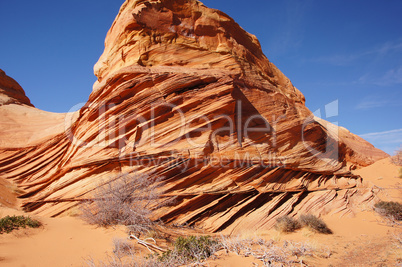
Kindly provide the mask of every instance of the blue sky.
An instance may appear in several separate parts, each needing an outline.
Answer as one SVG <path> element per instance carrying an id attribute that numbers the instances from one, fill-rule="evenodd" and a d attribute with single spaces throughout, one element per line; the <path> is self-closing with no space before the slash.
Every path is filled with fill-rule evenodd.
<path id="1" fill-rule="evenodd" d="M 336 123 L 363 137 L 388 153 L 392 153 L 402 145 L 402 1 L 396 0 L 379 1 L 361 0 L 346 1 L 342 0 L 251 0 L 247 1 L 225 0 L 203 0 L 207 6 L 219 9 L 233 17 L 244 29 L 257 36 L 267 57 L 281 70 L 306 97 L 306 104 L 313 112 L 319 110 L 324 111 L 327 104 L 338 101 L 338 116 L 326 117 L 325 112 L 321 112 L 323 118 Z M 0 2 L 0 22 L 2 26 L 0 44 L 0 68 L 20 83 L 35 106 L 41 109 L 54 112 L 65 112 L 75 105 L 86 101 L 92 89 L 92 84 L 96 79 L 93 74 L 93 67 L 103 50 L 104 39 L 123 1 L 119 0 L 72 0 L 68 1 L 32 0 L 4 1 Z"/>

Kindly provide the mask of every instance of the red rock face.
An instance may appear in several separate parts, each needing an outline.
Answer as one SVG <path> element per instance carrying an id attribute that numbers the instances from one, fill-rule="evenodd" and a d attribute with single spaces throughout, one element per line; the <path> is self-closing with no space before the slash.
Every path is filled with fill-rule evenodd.
<path id="1" fill-rule="evenodd" d="M 0 69 L 0 106 L 2 105 L 13 104 L 21 104 L 31 106 L 33 106 L 30 101 L 28 97 L 26 96 L 24 91 L 20 85 L 13 79 L 6 75 L 4 71 Z"/>
<path id="2" fill-rule="evenodd" d="M 247 33 L 227 15 L 217 10 L 209 9 L 196 0 L 128 0 L 123 5 L 106 38 L 105 51 L 94 68 L 98 79 L 87 103 L 76 116 L 66 116 L 66 132 L 55 134 L 43 142 L 27 148 L 0 150 L 0 172 L 7 178 L 18 182 L 25 191 L 24 207 L 29 210 L 54 216 L 62 213 L 76 205 L 80 199 L 91 197 L 91 191 L 102 179 L 124 172 L 145 172 L 163 178 L 166 199 L 177 197 L 175 205 L 154 211 L 166 222 L 197 224 L 211 231 L 236 231 L 244 227 L 270 227 L 277 216 L 293 213 L 347 212 L 349 200 L 353 196 L 358 201 L 369 201 L 373 196 L 371 189 L 362 187 L 361 178 L 350 173 L 348 165 L 366 166 L 388 155 L 344 129 L 337 127 L 315 117 L 304 105 L 304 96 L 291 83 L 263 54 L 256 37 Z"/>

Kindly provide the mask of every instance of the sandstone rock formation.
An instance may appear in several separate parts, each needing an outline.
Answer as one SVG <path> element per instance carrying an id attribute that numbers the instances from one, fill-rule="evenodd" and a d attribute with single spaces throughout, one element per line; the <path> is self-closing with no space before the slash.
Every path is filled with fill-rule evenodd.
<path id="1" fill-rule="evenodd" d="M 65 128 L 65 115 L 47 112 L 34 108 L 21 86 L 13 79 L 9 77 L 0 68 L 0 148 L 24 148 L 47 141 L 57 134 L 63 133 Z"/>
<path id="2" fill-rule="evenodd" d="M 95 73 L 98 78 L 87 103 L 77 114 L 64 114 L 64 132 L 58 129 L 62 122 L 57 118 L 43 128 L 52 129 L 44 140 L 16 148 L 0 148 L 0 176 L 17 182 L 25 192 L 21 197 L 25 209 L 52 216 L 61 214 L 78 204 L 80 199 L 91 198 L 91 191 L 105 178 L 123 172 L 145 172 L 163 178 L 166 199 L 177 197 L 175 204 L 155 211 L 165 222 L 186 223 L 200 226 L 211 231 L 236 231 L 242 227 L 270 227 L 278 215 L 306 212 L 348 212 L 350 197 L 360 201 L 370 201 L 373 196 L 372 189 L 363 187 L 361 177 L 350 174 L 349 165 L 366 166 L 388 155 L 345 129 L 337 127 L 315 117 L 304 105 L 304 96 L 264 55 L 256 37 L 246 32 L 224 12 L 205 7 L 201 2 L 194 0 L 126 0 L 106 37 L 105 50 L 95 67 Z M 1 130 L 7 121 L 0 121 Z"/>
<path id="3" fill-rule="evenodd" d="M 8 76 L 6 74 L 3 70 L 0 69 L 0 106 L 4 105 L 13 104 L 20 104 L 34 107 L 33 106 L 22 88 L 15 80 Z"/>

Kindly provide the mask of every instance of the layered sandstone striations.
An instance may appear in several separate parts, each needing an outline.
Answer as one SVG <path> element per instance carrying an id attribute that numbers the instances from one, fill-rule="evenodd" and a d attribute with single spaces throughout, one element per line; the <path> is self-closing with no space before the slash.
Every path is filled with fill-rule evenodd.
<path id="1" fill-rule="evenodd" d="M 177 196 L 175 204 L 156 211 L 165 222 L 196 224 L 212 231 L 226 230 L 235 231 L 243 227 L 269 227 L 279 215 L 307 212 L 348 212 L 350 197 L 360 201 L 369 201 L 374 197 L 371 189 L 363 187 L 361 178 L 350 173 L 348 167 L 352 164 L 359 166 L 366 166 L 388 155 L 344 129 L 337 127 L 315 117 L 304 105 L 304 96 L 264 55 L 256 37 L 246 32 L 227 15 L 217 10 L 209 9 L 197 0 L 126 0 L 106 37 L 105 50 L 95 67 L 95 73 L 98 79 L 86 105 L 76 114 L 67 114 L 65 132 L 55 134 L 41 143 L 16 149 L 0 149 L 0 172 L 3 177 L 16 181 L 24 191 L 24 209 L 55 216 L 78 204 L 79 199 L 90 198 L 92 189 L 106 178 L 122 172 L 144 172 L 163 178 L 166 200 Z"/>
<path id="2" fill-rule="evenodd" d="M 21 86 L 13 79 L 5 74 L 0 68 L 0 148 L 19 148 L 23 149 L 44 142 L 48 142 L 53 136 L 64 132 L 65 126 L 64 114 L 58 114 L 44 111 L 34 108 Z M 6 152 L 3 156 L 7 156 Z"/>
<path id="3" fill-rule="evenodd" d="M 8 76 L 6 74 L 3 70 L 0 69 L 0 106 L 4 105 L 13 104 L 18 104 L 30 106 L 34 107 L 33 106 L 29 99 L 25 94 L 24 90 L 22 88 L 15 80 Z"/>

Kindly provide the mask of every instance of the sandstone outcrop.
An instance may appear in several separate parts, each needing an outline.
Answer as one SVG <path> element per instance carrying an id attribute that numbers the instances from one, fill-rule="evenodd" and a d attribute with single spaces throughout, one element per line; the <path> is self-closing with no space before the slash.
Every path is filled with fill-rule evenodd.
<path id="1" fill-rule="evenodd" d="M 351 197 L 358 201 L 370 201 L 373 197 L 372 189 L 363 187 L 361 178 L 349 172 L 349 165 L 366 166 L 388 155 L 345 129 L 335 126 L 315 117 L 304 105 L 304 96 L 265 56 L 256 37 L 248 33 L 223 12 L 205 7 L 201 2 L 194 0 L 126 0 L 106 37 L 105 50 L 95 67 L 95 73 L 98 79 L 86 105 L 77 113 L 64 115 L 64 132 L 54 131 L 41 142 L 30 146 L 17 148 L 0 148 L 0 175 L 16 182 L 26 192 L 21 196 L 24 209 L 52 216 L 60 215 L 78 204 L 80 199 L 91 198 L 91 192 L 103 179 L 122 172 L 146 172 L 153 176 L 163 177 L 164 200 L 176 197 L 175 204 L 155 211 L 165 222 L 186 223 L 199 226 L 211 231 L 236 231 L 242 227 L 270 227 L 278 215 L 302 213 L 348 212 Z M 61 122 L 55 119 L 55 126 Z"/>
<path id="2" fill-rule="evenodd" d="M 32 104 L 19 84 L 13 79 L 6 75 L 4 71 L 0 70 L 0 148 L 17 148 L 24 149 L 51 140 L 53 136 L 63 133 L 65 128 L 65 114 L 59 114 L 43 111 L 35 108 Z"/>
<path id="3" fill-rule="evenodd" d="M 15 80 L 8 76 L 6 74 L 3 70 L 0 69 L 0 106 L 10 104 L 20 104 L 34 107 L 33 106 L 22 88 Z"/>

